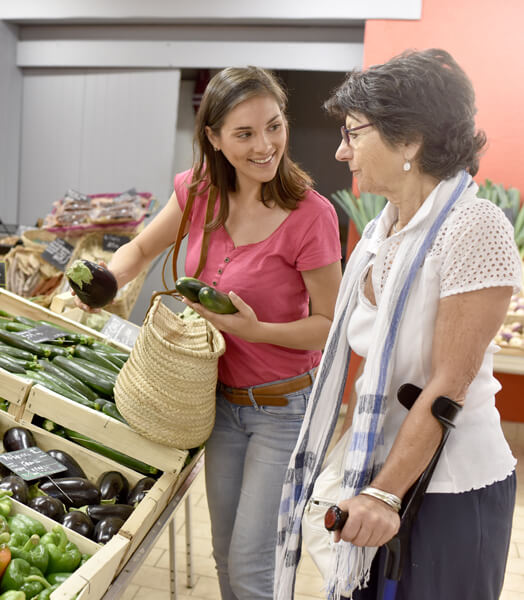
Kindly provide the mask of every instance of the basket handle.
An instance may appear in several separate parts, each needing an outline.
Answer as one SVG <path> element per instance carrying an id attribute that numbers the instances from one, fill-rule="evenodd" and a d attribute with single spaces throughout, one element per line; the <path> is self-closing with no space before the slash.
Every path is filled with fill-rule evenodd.
<path id="1" fill-rule="evenodd" d="M 165 290 L 153 293 L 146 316 L 151 308 L 156 297 L 163 295 L 168 295 L 180 300 L 181 296 L 176 289 L 169 289 L 166 283 L 165 272 L 167 264 L 171 255 L 172 271 L 173 279 L 175 283 L 178 278 L 177 271 L 177 260 L 186 225 L 193 205 L 196 194 L 193 188 L 189 194 L 182 216 L 175 242 L 170 248 L 164 260 L 162 268 L 162 280 Z M 205 266 L 209 244 L 210 232 L 207 227 L 213 218 L 218 191 L 215 186 L 210 185 L 208 194 L 202 243 L 199 262 L 194 277 L 197 278 L 200 274 Z"/>

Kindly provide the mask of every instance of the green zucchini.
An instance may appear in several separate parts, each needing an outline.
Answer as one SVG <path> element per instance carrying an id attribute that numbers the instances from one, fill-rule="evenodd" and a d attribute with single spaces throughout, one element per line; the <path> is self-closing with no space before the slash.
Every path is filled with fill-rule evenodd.
<path id="1" fill-rule="evenodd" d="M 104 353 L 109 353 L 114 354 L 120 357 L 124 360 L 129 357 L 129 353 L 118 349 L 111 346 L 105 343 L 97 341 L 94 341 L 91 346 L 93 350 L 98 351 Z"/>
<path id="2" fill-rule="evenodd" d="M 73 388 L 62 382 L 48 373 L 40 371 L 39 372 L 31 371 L 26 371 L 25 376 L 33 380 L 52 391 L 84 406 L 95 409 L 94 401 L 88 399 Z"/>
<path id="3" fill-rule="evenodd" d="M 98 373 L 96 373 L 91 369 L 77 362 L 79 360 L 72 358 L 68 359 L 61 356 L 57 356 L 52 359 L 53 363 L 81 380 L 85 384 L 99 393 L 109 396 L 113 396 L 114 381 L 103 377 Z"/>
<path id="4" fill-rule="evenodd" d="M 49 357 L 52 358 L 55 356 L 71 357 L 74 350 L 70 347 L 66 347 L 52 344 L 48 343 L 40 342 L 39 346 L 49 351 Z"/>
<path id="5" fill-rule="evenodd" d="M 109 458 L 140 473 L 147 475 L 155 475 L 159 473 L 158 469 L 102 444 L 86 436 L 66 428 L 65 429 L 67 437 L 72 441 L 77 443 L 82 446 Z"/>
<path id="6" fill-rule="evenodd" d="M 7 355 L 0 355 L 0 368 L 1 368 L 11 373 L 16 374 L 25 374 L 25 368 L 18 363 L 18 361 Z"/>
<path id="7" fill-rule="evenodd" d="M 117 372 L 107 369 L 98 364 L 86 359 L 75 356 L 71 357 L 74 362 L 83 366 L 86 368 L 90 369 L 95 373 L 100 375 L 111 381 L 115 381 L 118 374 Z"/>
<path id="8" fill-rule="evenodd" d="M 127 422 L 117 409 L 115 402 L 101 398 L 98 398 L 95 402 L 95 406 L 105 414 L 125 424 L 129 424 Z"/>
<path id="9" fill-rule="evenodd" d="M 41 359 L 37 362 L 45 372 L 55 376 L 75 389 L 87 398 L 93 401 L 98 397 L 97 393 L 75 376 L 46 359 Z"/>
<path id="10" fill-rule="evenodd" d="M 0 329 L 0 342 L 22 349 L 42 357 L 47 357 L 50 355 L 50 351 L 42 345 L 30 341 L 14 333 L 6 331 Z"/>
<path id="11" fill-rule="evenodd" d="M 23 324 L 29 327 L 34 328 L 39 326 L 40 324 L 36 321 L 27 317 L 21 316 L 15 316 L 13 320 L 18 323 Z"/>
<path id="12" fill-rule="evenodd" d="M 124 365 L 125 361 L 115 354 L 108 353 L 104 354 L 105 353 L 98 353 L 101 354 L 116 367 L 117 371 L 118 373 Z"/>
<path id="13" fill-rule="evenodd" d="M 0 352 L 0 356 L 19 365 L 22 369 L 40 369 L 40 367 L 36 361 L 32 359 L 30 361 L 16 357 L 14 357 L 6 353 Z"/>
<path id="14" fill-rule="evenodd" d="M 100 354 L 88 347 L 83 345 L 77 345 L 75 348 L 73 353 L 75 357 L 81 358 L 105 368 L 114 373 L 118 375 L 119 369 L 114 364 L 104 356 Z"/>
<path id="15" fill-rule="evenodd" d="M 21 349 L 11 346 L 4 344 L 0 344 L 0 353 L 9 355 L 11 356 L 29 361 L 33 361 L 36 357 L 36 355 Z"/>
<path id="16" fill-rule="evenodd" d="M 207 284 L 195 278 L 191 277 L 180 277 L 175 283 L 175 287 L 178 292 L 193 302 L 199 303 L 199 293 L 202 288 L 207 287 Z"/>
<path id="17" fill-rule="evenodd" d="M 199 302 L 206 308 L 215 313 L 222 314 L 232 314 L 238 312 L 238 310 L 233 304 L 228 295 L 213 288 L 206 286 L 201 289 L 198 294 Z"/>
<path id="18" fill-rule="evenodd" d="M 6 330 L 12 332 L 17 332 L 15 333 L 26 331 L 30 329 L 33 329 L 33 327 L 25 324 L 19 323 L 15 321 L 14 321 L 7 323 L 5 327 Z"/>

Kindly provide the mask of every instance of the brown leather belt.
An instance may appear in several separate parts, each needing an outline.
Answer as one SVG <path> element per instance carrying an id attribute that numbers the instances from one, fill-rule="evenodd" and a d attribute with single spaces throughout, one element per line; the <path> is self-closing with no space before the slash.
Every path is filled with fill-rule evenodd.
<path id="1" fill-rule="evenodd" d="M 285 395 L 294 392 L 299 391 L 313 384 L 314 379 L 309 372 L 305 374 L 287 381 L 278 382 L 251 388 L 252 394 L 255 401 L 259 406 L 286 406 L 288 401 Z M 236 388 L 228 387 L 219 382 L 218 389 L 228 401 L 234 404 L 244 406 L 253 406 L 246 388 Z"/>

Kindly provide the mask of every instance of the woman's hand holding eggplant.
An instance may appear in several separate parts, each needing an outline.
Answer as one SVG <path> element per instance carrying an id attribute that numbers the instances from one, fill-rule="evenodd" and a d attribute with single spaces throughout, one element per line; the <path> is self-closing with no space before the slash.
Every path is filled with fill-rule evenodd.
<path id="1" fill-rule="evenodd" d="M 400 525 L 400 517 L 394 510 L 381 501 L 371 497 L 362 495 L 358 495 L 352 498 L 338 502 L 337 505 L 343 510 L 347 511 L 349 516 L 342 530 L 334 532 L 334 541 L 337 542 L 341 539 L 361 547 L 379 547 L 386 543 L 398 532 Z"/>

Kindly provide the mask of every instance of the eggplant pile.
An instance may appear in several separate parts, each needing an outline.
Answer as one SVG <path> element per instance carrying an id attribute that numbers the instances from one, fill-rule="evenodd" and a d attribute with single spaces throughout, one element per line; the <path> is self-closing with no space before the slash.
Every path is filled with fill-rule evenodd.
<path id="1" fill-rule="evenodd" d="M 0 490 L 9 490 L 13 498 L 82 535 L 102 544 L 106 543 L 119 530 L 138 504 L 155 483 L 155 479 L 149 476 L 143 477 L 131 489 L 127 478 L 118 471 L 113 470 L 102 473 L 95 482 L 89 480 L 80 464 L 69 453 L 54 448 L 46 453 L 64 466 L 66 470 L 58 473 L 56 477 L 44 477 L 29 485 L 22 479 L 4 467 L 7 472 L 0 480 Z M 31 432 L 23 427 L 13 427 L 5 431 L 3 438 L 5 451 L 13 451 L 36 446 L 36 442 Z"/>
<path id="2" fill-rule="evenodd" d="M 118 284 L 113 274 L 106 268 L 91 261 L 80 259 L 73 262 L 71 266 L 67 269 L 65 274 L 72 288 L 80 300 L 85 304 L 92 308 L 100 308 L 110 303 L 114 298 L 118 290 Z"/>

